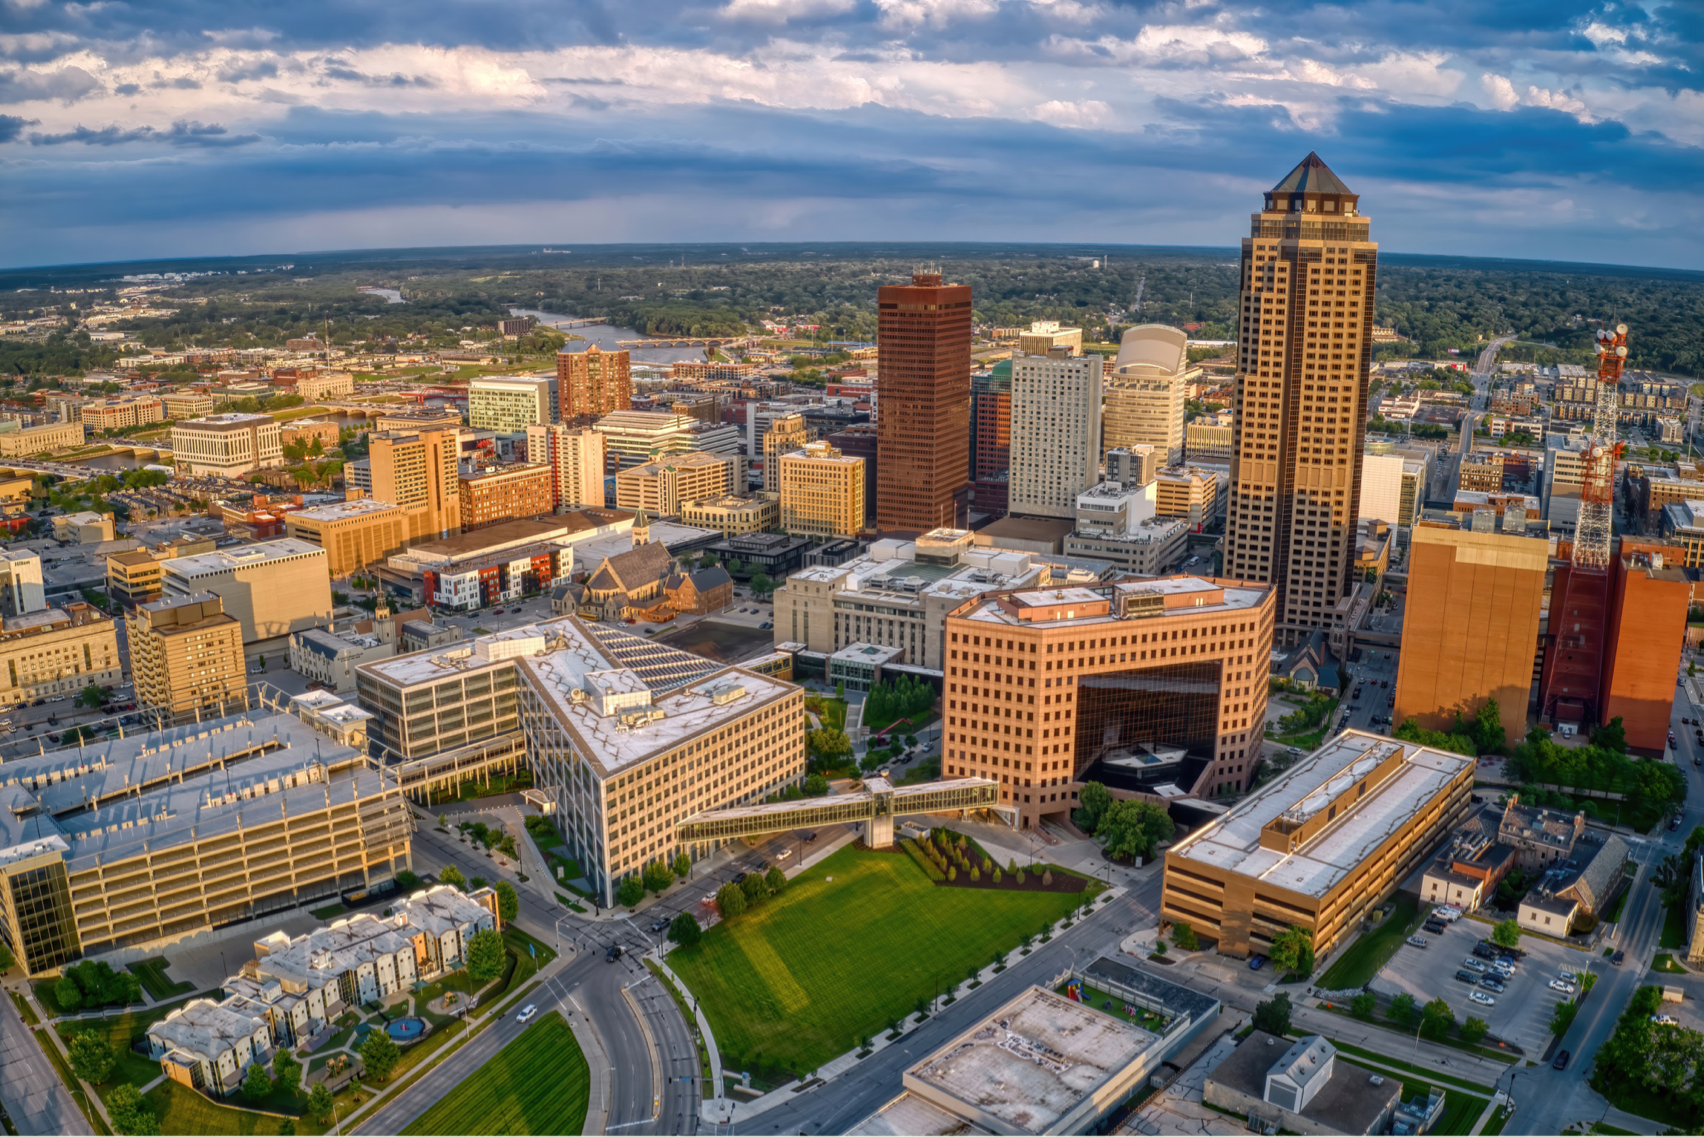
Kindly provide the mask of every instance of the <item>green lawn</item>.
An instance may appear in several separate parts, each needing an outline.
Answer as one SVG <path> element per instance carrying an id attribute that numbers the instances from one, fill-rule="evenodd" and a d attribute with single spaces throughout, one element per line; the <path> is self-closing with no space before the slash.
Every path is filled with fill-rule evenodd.
<path id="1" fill-rule="evenodd" d="M 155 1001 L 163 1001 L 188 993 L 193 987 L 192 983 L 185 981 L 171 981 L 165 974 L 169 964 L 163 956 L 131 963 L 127 969 L 137 976 L 143 987 Z"/>
<path id="2" fill-rule="evenodd" d="M 1687 974 L 1686 969 L 1675 963 L 1671 955 L 1664 953 L 1657 953 L 1654 958 L 1651 970 L 1658 972 L 1674 974 Z"/>
<path id="3" fill-rule="evenodd" d="M 589 1103 L 590 1070 L 567 1023 L 558 1012 L 552 1012 L 544 1016 L 402 1131 L 406 1134 L 554 1134 L 582 1132 Z"/>
<path id="4" fill-rule="evenodd" d="M 322 1126 L 309 1115 L 287 1118 L 239 1107 L 246 1099 L 239 1094 L 228 1100 L 233 1104 L 222 1104 L 168 1079 L 145 1095 L 143 1099 L 158 1121 L 160 1133 L 178 1135 L 240 1135 L 244 1137 L 268 1137 L 281 1133 L 281 1124 L 288 1120 L 296 1134 L 306 1137 L 330 1131 L 332 1124 Z M 339 1112 L 346 1118 L 352 1107 L 372 1096 L 356 1084 L 336 1094 Z M 263 1109 L 277 1109 L 277 1104 L 269 1099 L 262 1102 Z"/>
<path id="5" fill-rule="evenodd" d="M 1391 1058 L 1372 1050 L 1333 1040 L 1332 1045 L 1341 1052 L 1379 1064 L 1394 1070 L 1407 1072 L 1447 1087 L 1461 1088 L 1469 1092 L 1489 1095 L 1494 1087 L 1448 1075 L 1434 1073 L 1430 1070 L 1413 1064 L 1407 1061 Z"/>
<path id="6" fill-rule="evenodd" d="M 728 1069 L 802 1073 L 851 1048 L 859 1034 L 876 1035 L 914 1011 L 918 998 L 931 999 L 938 985 L 963 980 L 968 968 L 986 966 L 997 951 L 1014 951 L 1022 940 L 1070 913 L 1081 894 L 937 888 L 907 856 L 846 847 L 792 880 L 782 895 L 741 916 L 712 928 L 697 947 L 672 951 L 668 961 L 705 1010 Z"/>
<path id="7" fill-rule="evenodd" d="M 1666 949 L 1675 949 L 1686 948 L 1688 941 L 1687 936 L 1685 903 L 1669 906 L 1665 911 L 1659 947 Z"/>
<path id="8" fill-rule="evenodd" d="M 1419 901 L 1413 894 L 1398 892 L 1394 898 L 1392 915 L 1379 927 L 1363 934 L 1321 975 L 1315 986 L 1322 990 L 1339 991 L 1364 987 L 1389 961 L 1420 922 Z"/>
<path id="9" fill-rule="evenodd" d="M 1493 1112 L 1482 1132 L 1483 1137 L 1497 1137 L 1501 1134 L 1503 1127 L 1509 1116 L 1507 1106 L 1498 1106 Z"/>
<path id="10" fill-rule="evenodd" d="M 506 951 L 504 968 L 499 978 L 479 992 L 479 1006 L 484 1007 L 531 979 L 537 971 L 555 958 L 555 950 L 511 926 L 502 933 Z"/>

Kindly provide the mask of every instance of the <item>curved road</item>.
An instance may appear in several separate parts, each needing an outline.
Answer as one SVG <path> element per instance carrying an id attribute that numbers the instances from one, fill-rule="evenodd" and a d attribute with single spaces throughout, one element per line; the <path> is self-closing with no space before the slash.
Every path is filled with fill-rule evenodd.
<path id="1" fill-rule="evenodd" d="M 543 904 L 528 886 L 518 887 L 521 906 L 515 925 L 544 943 L 561 943 L 565 953 L 542 972 L 543 984 L 530 1001 L 588 1023 L 597 1035 L 611 1068 L 592 1071 L 594 1103 L 608 1093 L 608 1130 L 617 1133 L 689 1133 L 696 1130 L 699 1084 L 663 1081 L 660 1102 L 654 1088 L 653 1042 L 666 1054 L 664 1073 L 696 1074 L 696 1048 L 677 1007 L 637 959 L 653 942 L 629 920 L 590 922 L 556 906 Z M 361 1123 L 355 1133 L 396 1134 L 525 1030 L 512 1013 L 492 1025 L 397 1098 Z M 468 878 L 488 872 L 484 855 L 422 824 L 415 836 L 416 871 L 433 872 L 453 863 Z M 623 945 L 624 957 L 611 964 L 604 953 L 614 943 Z M 635 1014 L 635 1007 L 647 1016 L 643 1027 Z M 623 991 L 631 986 L 632 1003 Z"/>

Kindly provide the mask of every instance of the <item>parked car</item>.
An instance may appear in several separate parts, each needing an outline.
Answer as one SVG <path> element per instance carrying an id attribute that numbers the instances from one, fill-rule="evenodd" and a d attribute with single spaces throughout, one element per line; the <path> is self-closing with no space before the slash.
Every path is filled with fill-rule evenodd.
<path id="1" fill-rule="evenodd" d="M 1678 1025 L 1677 1021 L 1673 1016 L 1666 1014 L 1655 1014 L 1650 1016 L 1650 1020 L 1653 1024 L 1660 1025 Z"/>
<path id="2" fill-rule="evenodd" d="M 1463 960 L 1464 966 L 1476 972 L 1483 973 L 1487 970 L 1487 965 L 1481 960 L 1472 957 L 1468 957 Z"/>
<path id="3" fill-rule="evenodd" d="M 623 949 L 621 945 L 617 944 L 612 944 L 606 952 L 606 961 L 613 963 L 620 959 L 623 954 Z"/>
<path id="4" fill-rule="evenodd" d="M 1479 978 L 1474 972 L 1463 969 L 1456 972 L 1454 977 L 1458 980 L 1471 984 L 1477 984 Z"/>
<path id="5" fill-rule="evenodd" d="M 1548 982 L 1549 988 L 1570 995 L 1574 994 L 1577 989 L 1573 983 L 1558 979 L 1554 979 Z"/>
<path id="6" fill-rule="evenodd" d="M 516 1021 L 519 1023 L 526 1023 L 532 1019 L 537 1013 L 537 1008 L 536 1004 L 528 1004 L 517 1014 Z"/>
<path id="7" fill-rule="evenodd" d="M 1422 948 L 1427 947 L 1429 941 L 1424 937 L 1417 935 L 1413 935 L 1407 938 L 1406 942 L 1410 945 Z"/>
<path id="8" fill-rule="evenodd" d="M 1473 949 L 1473 955 L 1482 959 L 1489 960 L 1497 958 L 1495 950 L 1482 943 L 1476 945 Z"/>
<path id="9" fill-rule="evenodd" d="M 1502 993 L 1505 989 L 1504 984 L 1499 980 L 1490 976 L 1486 976 L 1480 980 L 1480 987 L 1499 993 Z"/>
<path id="10" fill-rule="evenodd" d="M 1474 990 L 1469 993 L 1470 1000 L 1485 1006 L 1494 1006 L 1496 1002 L 1495 998 L 1478 990 Z"/>
<path id="11" fill-rule="evenodd" d="M 1553 1069 L 1560 1071 L 1567 1068 L 1570 1058 L 1570 1051 L 1561 1049 L 1553 1060 Z"/>
<path id="12" fill-rule="evenodd" d="M 1436 935 L 1443 934 L 1446 930 L 1445 924 L 1434 922 L 1428 922 L 1423 925 L 1423 930 L 1431 934 Z"/>
<path id="13" fill-rule="evenodd" d="M 1250 961 L 1248 966 L 1250 970 L 1260 970 L 1264 965 L 1266 961 L 1266 957 L 1259 955 L 1255 955 Z"/>

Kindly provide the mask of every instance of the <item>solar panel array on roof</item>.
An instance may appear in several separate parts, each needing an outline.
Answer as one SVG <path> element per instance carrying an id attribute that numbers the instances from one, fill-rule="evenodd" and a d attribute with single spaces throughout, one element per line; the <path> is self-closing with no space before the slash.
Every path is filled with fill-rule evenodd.
<path id="1" fill-rule="evenodd" d="M 723 665 L 699 656 L 643 638 L 613 627 L 602 626 L 587 622 L 585 627 L 599 645 L 618 665 L 633 670 L 655 693 L 662 694 L 690 684 L 720 669 Z"/>

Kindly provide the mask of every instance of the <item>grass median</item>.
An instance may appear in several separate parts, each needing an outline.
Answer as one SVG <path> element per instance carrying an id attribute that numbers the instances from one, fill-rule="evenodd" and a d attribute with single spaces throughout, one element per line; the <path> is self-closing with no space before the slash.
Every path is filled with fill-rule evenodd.
<path id="1" fill-rule="evenodd" d="M 1364 987 L 1388 963 L 1419 923 L 1419 900 L 1411 893 L 1397 893 L 1392 902 L 1393 912 L 1382 925 L 1359 936 L 1321 976 L 1316 983 L 1318 989 L 1326 991 L 1341 991 Z"/>
<path id="2" fill-rule="evenodd" d="M 403 1134 L 551 1134 L 583 1132 L 589 1102 L 590 1070 L 570 1027 L 558 1012 L 549 1012 L 406 1127 Z"/>

